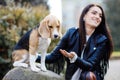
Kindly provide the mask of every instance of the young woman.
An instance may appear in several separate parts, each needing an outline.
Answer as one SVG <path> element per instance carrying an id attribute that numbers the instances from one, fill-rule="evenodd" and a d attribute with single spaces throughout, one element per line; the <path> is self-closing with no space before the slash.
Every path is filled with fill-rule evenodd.
<path id="1" fill-rule="evenodd" d="M 65 76 L 65 80 L 104 80 L 104 76 L 107 71 L 107 68 L 109 61 L 110 56 L 113 50 L 113 47 L 111 35 L 106 24 L 106 22 L 104 12 L 101 6 L 99 5 L 94 4 L 90 4 L 84 8 L 80 17 L 79 22 L 79 28 L 73 28 L 69 29 L 60 41 L 59 43 L 50 55 L 46 56 L 46 62 L 50 63 L 54 62 L 58 60 L 64 56 L 67 63 L 66 73 Z"/>

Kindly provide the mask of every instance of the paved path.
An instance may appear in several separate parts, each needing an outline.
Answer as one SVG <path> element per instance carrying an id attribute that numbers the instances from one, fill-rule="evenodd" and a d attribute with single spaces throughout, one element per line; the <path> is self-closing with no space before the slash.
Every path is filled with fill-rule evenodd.
<path id="1" fill-rule="evenodd" d="M 105 77 L 105 80 L 120 80 L 120 59 L 118 60 L 110 60 L 110 65 L 107 73 Z"/>

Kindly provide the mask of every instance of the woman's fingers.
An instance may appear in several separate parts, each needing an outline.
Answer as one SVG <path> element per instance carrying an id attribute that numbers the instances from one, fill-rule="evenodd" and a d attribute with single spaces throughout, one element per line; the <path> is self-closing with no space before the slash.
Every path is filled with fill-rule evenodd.
<path id="1" fill-rule="evenodd" d="M 60 49 L 60 51 L 65 57 L 69 57 L 69 55 L 67 51 Z"/>
<path id="2" fill-rule="evenodd" d="M 65 50 L 60 49 L 60 51 L 65 57 L 72 58 L 74 57 L 74 52 L 71 52 L 69 53 Z"/>

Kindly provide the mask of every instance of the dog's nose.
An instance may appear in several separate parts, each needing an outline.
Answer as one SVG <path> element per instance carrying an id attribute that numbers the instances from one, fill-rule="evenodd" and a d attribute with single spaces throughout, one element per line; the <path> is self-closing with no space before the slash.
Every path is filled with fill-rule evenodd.
<path id="1" fill-rule="evenodd" d="M 54 35 L 54 38 L 58 38 L 58 35 Z"/>

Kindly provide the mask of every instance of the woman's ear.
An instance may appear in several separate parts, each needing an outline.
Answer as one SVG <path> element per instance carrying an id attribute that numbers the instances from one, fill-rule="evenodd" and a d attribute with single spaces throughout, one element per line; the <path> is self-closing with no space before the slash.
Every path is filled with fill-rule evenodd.
<path id="1" fill-rule="evenodd" d="M 42 20 L 40 23 L 40 25 L 38 29 L 38 31 L 41 36 L 41 37 L 45 38 L 49 38 L 50 36 L 50 32 L 48 27 L 48 23 L 47 20 Z"/>

